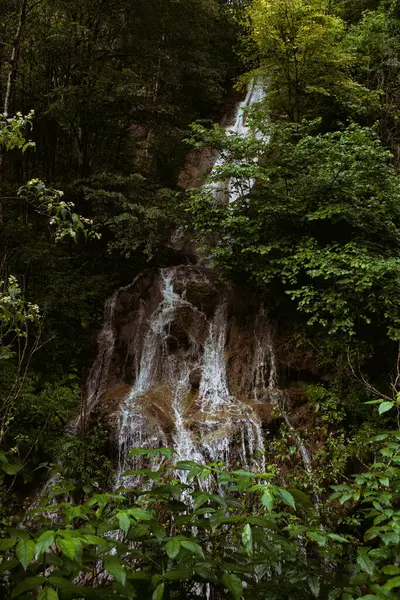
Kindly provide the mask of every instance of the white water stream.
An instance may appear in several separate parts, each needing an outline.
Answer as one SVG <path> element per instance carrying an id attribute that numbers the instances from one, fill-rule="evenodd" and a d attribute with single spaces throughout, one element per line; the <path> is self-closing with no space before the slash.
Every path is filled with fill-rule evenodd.
<path id="1" fill-rule="evenodd" d="M 181 266 L 163 269 L 159 272 L 157 293 L 160 299 L 151 312 L 147 314 L 143 304 L 135 317 L 140 323 L 133 338 L 133 385 L 120 404 L 118 433 L 119 461 L 117 481 L 129 486 L 137 481 L 137 475 L 122 476 L 125 471 L 155 465 L 141 456 L 130 457 L 129 449 L 169 447 L 175 451 L 175 461 L 190 460 L 203 464 L 212 461 L 225 462 L 228 468 L 241 467 L 263 472 L 265 465 L 265 452 L 261 417 L 257 412 L 257 405 L 267 402 L 278 405 L 298 444 L 306 469 L 311 469 L 311 462 L 307 449 L 291 425 L 278 389 L 278 379 L 275 352 L 266 311 L 262 307 L 255 321 L 250 361 L 243 372 L 251 374 L 249 388 L 232 394 L 230 383 L 232 374 L 229 370 L 230 319 L 229 314 L 229 288 L 215 294 L 211 309 L 193 301 L 193 289 L 202 289 L 206 299 L 215 289 L 215 282 L 209 278 L 207 269 L 199 267 Z M 92 368 L 88 389 L 87 411 L 91 410 L 105 391 L 116 340 L 114 314 L 119 291 L 106 304 L 104 327 L 99 337 L 99 354 Z M 238 107 L 234 121 L 226 128 L 227 135 L 256 136 L 247 123 L 247 110 L 252 104 L 263 100 L 264 92 L 261 83 L 253 81 L 244 100 Z M 250 180 L 244 187 L 234 177 L 227 182 L 212 184 L 211 188 L 215 198 L 234 202 L 243 194 L 248 193 L 254 182 Z M 227 159 L 221 156 L 215 162 L 213 169 L 216 173 Z M 124 369 L 128 366 L 129 352 L 125 360 Z M 185 473 L 179 473 L 180 479 L 185 480 Z"/>
<path id="2" fill-rule="evenodd" d="M 201 463 L 209 461 L 221 461 L 233 465 L 233 450 L 244 466 L 262 469 L 264 451 L 260 421 L 250 407 L 245 407 L 230 394 L 227 380 L 225 351 L 227 323 L 227 311 L 224 297 L 217 307 L 211 320 L 185 298 L 187 285 L 200 276 L 189 269 L 183 272 L 181 268 L 173 267 L 161 271 L 160 282 L 161 301 L 149 320 L 147 332 L 144 339 L 139 367 L 134 385 L 122 404 L 120 413 L 119 446 L 120 462 L 118 480 L 125 471 L 140 468 L 142 459 L 129 457 L 129 449 L 134 448 L 154 448 L 165 446 L 173 447 L 177 460 L 191 460 Z M 172 326 L 182 318 L 189 320 L 195 313 L 208 332 L 203 346 L 189 334 L 182 348 L 170 348 L 169 341 L 172 336 Z M 173 423 L 173 429 L 169 439 L 164 430 L 163 423 L 152 418 L 150 408 L 160 407 L 167 412 Z M 201 372 L 198 391 L 194 394 L 190 381 L 190 374 L 197 371 Z M 124 483 L 134 482 L 136 477 Z M 203 284 L 207 283 L 203 274 Z M 175 291 L 179 286 L 181 293 Z"/>
<path id="3" fill-rule="evenodd" d="M 251 106 L 264 100 L 265 96 L 264 84 L 258 79 L 254 79 L 250 82 L 246 98 L 238 105 L 234 121 L 225 128 L 227 136 L 238 136 L 242 138 L 248 138 L 254 136 L 257 140 L 261 133 L 257 131 L 252 131 L 248 123 L 248 110 Z M 211 183 L 210 188 L 217 201 L 224 202 L 228 204 L 235 202 L 239 197 L 247 195 L 255 183 L 253 179 L 244 180 L 243 178 L 230 177 L 227 181 L 215 181 Z M 223 154 L 217 157 L 212 170 L 212 174 L 217 174 L 220 168 L 224 166 L 227 162 L 236 166 L 240 166 L 240 163 L 228 159 Z"/>

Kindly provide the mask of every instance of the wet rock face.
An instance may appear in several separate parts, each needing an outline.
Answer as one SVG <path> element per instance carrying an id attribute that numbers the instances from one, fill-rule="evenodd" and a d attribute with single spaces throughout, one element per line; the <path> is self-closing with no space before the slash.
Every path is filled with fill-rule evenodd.
<path id="1" fill-rule="evenodd" d="M 287 395 L 278 388 L 278 364 L 291 363 L 294 369 L 309 367 L 301 356 L 288 345 L 286 355 L 277 356 L 275 341 L 279 338 L 282 348 L 282 335 L 278 336 L 260 299 L 221 280 L 217 270 L 200 266 L 191 240 L 186 240 L 182 231 L 177 230 L 171 238 L 169 248 L 173 253 L 173 263 L 181 260 L 187 264 L 143 272 L 132 284 L 117 291 L 106 303 L 103 328 L 98 339 L 99 351 L 88 378 L 86 412 L 104 419 L 110 427 L 119 456 L 119 474 L 143 466 L 143 458 L 130 458 L 129 450 L 135 447 L 143 448 L 172 447 L 178 460 L 219 461 L 233 468 L 237 466 L 263 471 L 265 460 L 265 430 L 274 428 L 279 418 L 291 426 L 286 409 L 295 410 Z M 252 134 L 247 123 L 246 108 L 263 97 L 263 90 L 257 81 L 252 81 L 245 99 L 239 104 L 234 100 L 223 124 L 228 134 L 247 136 Z M 205 174 L 224 160 L 208 150 L 192 153 L 179 181 L 182 188 L 202 185 Z M 210 187 L 216 201 L 227 203 L 238 198 L 237 182 L 233 179 Z"/>
<path id="2" fill-rule="evenodd" d="M 271 418 L 272 409 L 267 397 L 270 386 L 274 384 L 276 373 L 275 359 L 272 352 L 272 328 L 263 309 L 254 299 L 239 293 L 220 279 L 215 271 L 200 267 L 183 265 L 162 270 L 145 272 L 130 285 L 117 291 L 106 305 L 104 325 L 99 338 L 99 353 L 89 376 L 87 407 L 88 412 L 95 410 L 111 427 L 122 458 L 121 470 L 130 466 L 125 458 L 131 446 L 173 445 L 180 459 L 238 461 L 249 466 L 261 468 L 263 452 L 262 421 Z"/>
<path id="3" fill-rule="evenodd" d="M 106 303 L 104 325 L 98 339 L 99 351 L 88 380 L 87 413 L 103 420 L 109 427 L 119 461 L 119 475 L 128 470 L 142 468 L 145 463 L 143 457 L 129 458 L 129 449 L 136 447 L 142 448 L 173 447 L 177 460 L 193 460 L 197 462 L 222 461 L 232 468 L 239 466 L 263 471 L 268 447 L 267 431 L 272 436 L 279 428 L 279 422 L 285 422 L 289 429 L 300 431 L 312 421 L 313 415 L 304 393 L 287 379 L 291 370 L 307 366 L 299 363 L 299 354 L 269 320 L 268 313 L 259 300 L 221 281 L 215 271 L 196 266 L 183 265 L 144 273 L 130 285 L 117 291 Z M 302 438 L 294 434 L 300 448 Z M 282 350 L 276 352 L 277 340 Z M 280 387 L 285 379 L 286 391 Z M 304 446 L 301 455 L 308 456 Z"/>

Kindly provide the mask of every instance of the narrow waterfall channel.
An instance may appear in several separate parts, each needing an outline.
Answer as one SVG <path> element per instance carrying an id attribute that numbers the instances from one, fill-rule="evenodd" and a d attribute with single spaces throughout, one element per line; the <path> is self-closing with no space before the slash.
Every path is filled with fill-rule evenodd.
<path id="1" fill-rule="evenodd" d="M 245 138 L 254 135 L 257 139 L 259 132 L 252 132 L 248 123 L 247 109 L 256 103 L 260 102 L 265 98 L 265 93 L 263 83 L 258 79 L 253 79 L 249 85 L 246 97 L 237 107 L 235 112 L 235 116 L 231 123 L 226 126 L 225 129 L 227 135 L 236 135 Z M 212 182 L 209 186 L 213 194 L 218 201 L 228 204 L 235 202 L 241 196 L 249 192 L 255 182 L 251 180 L 246 183 L 232 176 L 229 180 L 218 182 Z M 225 165 L 226 159 L 224 156 L 218 156 L 215 161 L 212 170 L 216 174 L 219 168 Z M 237 163 L 233 163 L 237 166 Z"/>
<path id="2" fill-rule="evenodd" d="M 168 447 L 175 449 L 175 461 L 192 460 L 199 462 L 221 461 L 231 468 L 239 466 L 259 471 L 265 469 L 265 414 L 279 403 L 277 363 L 273 327 L 268 319 L 268 311 L 257 299 L 248 297 L 221 280 L 216 270 L 197 265 L 182 265 L 144 273 L 130 285 L 120 289 L 106 303 L 103 328 L 98 339 L 99 349 L 89 377 L 87 388 L 87 413 L 102 405 L 114 426 L 119 458 L 117 481 L 121 481 L 124 472 L 141 468 L 144 464 L 141 456 L 130 457 L 129 449 Z M 246 108 L 263 99 L 263 89 L 259 82 L 253 81 L 244 100 L 238 105 L 234 119 L 226 128 L 227 134 L 253 135 L 246 121 Z M 228 202 L 234 202 L 243 190 L 238 190 L 235 180 L 229 180 L 223 187 L 213 186 L 213 195 L 228 194 Z M 124 485 L 135 484 L 137 478 L 134 474 L 123 478 Z M 224 158 L 217 158 L 213 168 L 218 169 L 223 163 Z"/>

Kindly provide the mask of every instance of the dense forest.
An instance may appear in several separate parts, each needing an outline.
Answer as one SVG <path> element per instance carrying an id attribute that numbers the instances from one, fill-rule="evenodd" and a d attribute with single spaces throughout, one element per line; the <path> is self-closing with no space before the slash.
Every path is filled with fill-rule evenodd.
<path id="1" fill-rule="evenodd" d="M 205 600 L 394 600 L 400 597 L 400 6 L 393 0 L 4 0 L 0 3 L 0 432 L 0 597 L 46 600 L 98 599 Z"/>

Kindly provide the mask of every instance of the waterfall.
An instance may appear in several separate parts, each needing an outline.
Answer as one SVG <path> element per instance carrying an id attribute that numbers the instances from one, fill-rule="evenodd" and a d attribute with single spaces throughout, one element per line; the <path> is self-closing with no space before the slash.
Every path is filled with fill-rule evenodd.
<path id="1" fill-rule="evenodd" d="M 279 389 L 277 385 L 277 373 L 275 353 L 274 347 L 270 338 L 268 338 L 267 342 L 264 346 L 269 355 L 270 373 L 268 383 L 268 389 L 272 402 L 276 405 L 292 435 L 296 443 L 302 458 L 303 464 L 306 472 L 310 474 L 312 473 L 312 459 L 307 447 L 300 435 L 292 424 L 285 408 L 285 404 L 286 394 Z"/>
<path id="2" fill-rule="evenodd" d="M 226 335 L 227 320 L 226 315 L 226 307 L 223 302 L 217 309 L 213 320 L 210 326 L 210 333 L 204 349 L 202 375 L 199 393 L 203 410 L 215 411 L 217 408 L 230 405 L 231 401 L 226 378 L 226 361 L 224 356 Z"/>
<path id="3" fill-rule="evenodd" d="M 175 428 L 173 436 L 173 446 L 177 456 L 178 460 L 192 460 L 199 463 L 204 463 L 204 457 L 198 449 L 185 423 L 184 402 L 189 386 L 189 371 L 185 369 L 182 380 L 178 382 L 174 396 L 173 409 Z M 184 472 L 182 476 L 184 477 Z"/>
<path id="4" fill-rule="evenodd" d="M 254 335 L 255 343 L 255 348 L 252 366 L 253 397 L 255 401 L 264 400 L 269 397 L 278 386 L 278 378 L 275 353 L 270 328 L 266 311 L 264 306 L 262 305 L 255 321 Z"/>
<path id="5" fill-rule="evenodd" d="M 278 406 L 299 447 L 306 469 L 311 469 L 311 461 L 307 448 L 290 423 L 284 404 L 284 396 L 279 389 L 276 353 L 273 334 L 265 306 L 257 306 L 244 296 L 237 301 L 235 287 L 221 281 L 216 270 L 198 264 L 175 266 L 143 274 L 131 285 L 116 292 L 106 304 L 104 325 L 99 337 L 99 352 L 90 374 L 87 398 L 87 410 L 107 399 L 105 392 L 116 378 L 111 365 L 119 364 L 117 380 L 124 392 L 116 408 L 116 436 L 119 453 L 117 482 L 127 486 L 136 484 L 138 476 L 135 471 L 146 466 L 152 467 L 159 458 L 150 460 L 142 455 L 130 456 L 131 448 L 152 449 L 166 446 L 174 450 L 174 461 L 192 460 L 202 464 L 209 462 L 224 462 L 228 468 L 242 467 L 263 472 L 265 468 L 265 454 L 263 420 L 266 405 Z M 250 105 L 263 99 L 264 93 L 261 82 L 253 80 L 246 97 L 238 106 L 235 118 L 226 129 L 227 135 L 258 136 L 247 123 L 247 110 Z M 252 188 L 251 180 L 247 190 L 239 190 L 237 181 L 232 178 L 223 184 L 231 202 Z M 214 172 L 223 165 L 226 158 L 219 156 L 214 165 Z M 215 197 L 219 197 L 222 188 L 215 185 L 211 187 Z M 242 318 L 236 319 L 235 312 L 241 304 Z M 116 314 L 124 323 L 116 328 Z M 185 472 L 177 472 L 178 476 L 185 482 Z"/>
<path id="6" fill-rule="evenodd" d="M 260 470 L 264 469 L 264 449 L 261 421 L 250 405 L 235 397 L 229 390 L 226 353 L 228 323 L 227 308 L 229 288 L 213 281 L 211 272 L 201 268 L 180 266 L 161 270 L 158 279 L 160 301 L 147 320 L 147 330 L 142 341 L 140 358 L 133 385 L 121 404 L 118 435 L 119 455 L 118 483 L 125 471 L 135 470 L 145 465 L 143 457 L 129 457 L 130 448 L 154 448 L 165 446 L 174 448 L 176 461 L 191 460 L 204 464 L 209 461 L 222 461 L 232 468 L 237 464 Z M 206 294 L 212 294 L 213 306 L 203 310 L 193 302 L 203 303 Z M 134 474 L 123 479 L 125 485 L 134 484 L 137 478 Z M 199 295 L 191 301 L 187 297 L 195 293 Z M 180 476 L 184 480 L 184 472 Z"/>
<path id="7" fill-rule="evenodd" d="M 234 122 L 225 129 L 228 134 L 234 133 L 243 137 L 248 137 L 251 133 L 250 129 L 247 123 L 247 116 L 246 111 L 251 105 L 262 101 L 265 97 L 263 84 L 260 79 L 253 79 L 250 83 L 246 97 L 239 105 L 236 113 L 236 117 Z"/>
<path id="8" fill-rule="evenodd" d="M 177 268 L 170 268 L 161 270 L 161 301 L 158 307 L 150 319 L 148 330 L 143 343 L 143 348 L 135 383 L 123 403 L 121 410 L 119 440 L 119 454 L 120 458 L 119 475 L 130 466 L 127 456 L 129 449 L 137 447 L 154 448 L 168 445 L 168 441 L 162 428 L 158 425 L 150 427 L 141 407 L 136 404 L 137 399 L 144 396 L 157 381 L 160 371 L 164 370 L 169 384 L 175 391 L 173 407 L 176 419 L 180 427 L 179 437 L 180 441 L 179 448 L 184 446 L 180 412 L 180 399 L 188 384 L 187 366 L 184 362 L 180 365 L 174 359 L 173 355 L 169 355 L 166 344 L 170 326 L 178 308 L 192 306 L 174 291 L 174 281 L 177 275 Z"/>
<path id="9" fill-rule="evenodd" d="M 276 406 L 290 431 L 298 447 L 303 463 L 305 469 L 308 473 L 312 474 L 312 463 L 311 456 L 305 444 L 300 435 L 292 424 L 285 408 L 286 393 L 278 387 L 278 376 L 276 354 L 266 312 L 263 306 L 262 306 L 255 322 L 255 328 L 254 332 L 255 342 L 255 349 L 252 367 L 253 393 L 253 397 L 254 401 L 264 401 L 268 399 L 272 404 Z"/>
<path id="10" fill-rule="evenodd" d="M 229 125 L 225 129 L 227 136 L 234 135 L 244 138 L 248 138 L 254 136 L 257 140 L 260 136 L 260 132 L 251 130 L 247 120 L 248 109 L 254 104 L 263 101 L 265 97 L 263 82 L 259 79 L 253 79 L 249 85 L 246 97 L 239 105 L 237 109 L 234 121 Z M 209 186 L 215 198 L 219 202 L 223 202 L 228 204 L 233 203 L 239 198 L 248 194 L 254 185 L 254 180 L 250 179 L 246 182 L 231 176 L 227 181 L 214 181 Z M 225 165 L 228 161 L 236 166 L 241 165 L 236 161 L 230 161 L 223 154 L 216 159 L 212 170 L 212 174 L 218 173 L 219 168 Z"/>
<path id="11" fill-rule="evenodd" d="M 116 302 L 120 290 L 117 290 L 106 302 L 104 311 L 103 326 L 98 337 L 98 353 L 90 371 L 88 379 L 86 407 L 87 413 L 92 410 L 103 393 L 104 393 L 108 378 L 109 371 L 115 343 L 114 317 Z"/>

